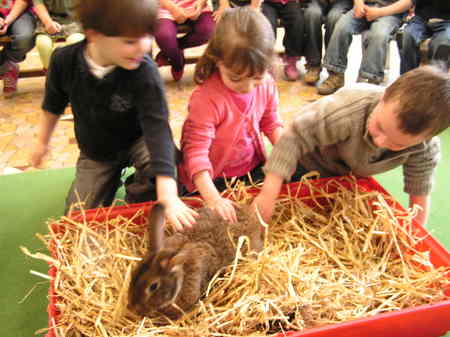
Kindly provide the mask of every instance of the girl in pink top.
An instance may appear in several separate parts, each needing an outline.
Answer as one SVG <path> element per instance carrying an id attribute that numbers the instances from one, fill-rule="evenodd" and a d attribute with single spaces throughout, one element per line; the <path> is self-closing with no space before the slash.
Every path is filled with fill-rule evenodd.
<path id="1" fill-rule="evenodd" d="M 178 81 L 182 78 L 185 62 L 183 49 L 202 45 L 208 41 L 214 29 L 215 24 L 212 15 L 212 11 L 208 4 L 207 0 L 161 0 L 157 26 L 154 34 L 156 42 L 161 50 L 155 60 L 158 66 L 171 65 L 171 72 L 174 80 Z M 177 24 L 186 24 L 191 27 L 191 31 L 179 38 L 177 36 Z"/>
<path id="2" fill-rule="evenodd" d="M 265 153 L 262 132 L 268 137 L 272 144 L 276 143 L 282 133 L 282 125 L 277 114 L 278 94 L 274 80 L 268 72 L 275 57 L 273 33 L 270 24 L 262 13 L 248 7 L 239 7 L 225 11 L 206 50 L 196 66 L 194 80 L 199 85 L 194 91 L 190 99 L 188 116 L 183 126 L 181 144 L 183 159 L 179 167 L 180 181 L 189 192 L 198 191 L 204 199 L 207 206 L 215 210 L 227 220 L 236 221 L 236 215 L 232 202 L 228 199 L 222 198 L 219 192 L 225 189 L 224 179 L 235 177 L 242 180 L 248 179 L 247 174 L 251 174 L 253 182 L 263 178 L 261 167 L 265 160 Z"/>

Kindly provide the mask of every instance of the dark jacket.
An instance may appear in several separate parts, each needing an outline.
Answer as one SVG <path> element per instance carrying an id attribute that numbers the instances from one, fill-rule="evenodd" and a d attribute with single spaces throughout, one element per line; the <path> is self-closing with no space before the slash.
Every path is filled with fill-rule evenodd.
<path id="1" fill-rule="evenodd" d="M 96 78 L 90 71 L 84 56 L 86 40 L 58 49 L 53 53 L 47 78 L 45 95 L 42 108 L 54 114 L 61 115 L 70 102 L 74 118 L 75 135 L 80 149 L 92 160 L 105 161 L 116 159 L 117 153 L 130 147 L 139 137 L 143 136 L 149 149 L 154 174 L 175 177 L 175 147 L 168 121 L 168 109 L 163 86 L 157 67 L 150 58 L 146 57 L 138 68 L 134 70 L 128 70 L 118 67 L 101 79 Z"/>
<path id="2" fill-rule="evenodd" d="M 450 20 L 450 0 L 411 0 L 416 5 L 415 14 L 422 18 L 426 21 L 432 18 L 437 18 L 441 19 Z"/>

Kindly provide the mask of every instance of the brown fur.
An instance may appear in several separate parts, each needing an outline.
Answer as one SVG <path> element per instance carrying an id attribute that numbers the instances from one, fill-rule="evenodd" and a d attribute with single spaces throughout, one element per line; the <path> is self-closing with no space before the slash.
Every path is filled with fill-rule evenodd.
<path id="1" fill-rule="evenodd" d="M 261 227 L 257 220 L 250 216 L 251 212 L 246 207 L 236 206 L 238 222 L 234 224 L 228 222 L 208 208 L 199 209 L 199 217 L 194 228 L 183 232 L 178 232 L 165 239 L 161 226 L 164 226 L 164 210 L 161 204 L 156 204 L 149 215 L 150 236 L 151 244 L 150 251 L 141 263 L 134 271 L 129 290 L 129 308 L 142 315 L 148 315 L 153 311 L 157 311 L 173 319 L 179 318 L 183 312 L 188 312 L 204 293 L 209 282 L 216 272 L 234 261 L 236 250 L 236 244 L 240 236 L 249 236 L 251 250 L 260 251 L 263 247 Z M 156 287 L 156 291 L 149 291 L 150 287 Z M 182 311 L 177 309 L 177 305 Z"/>

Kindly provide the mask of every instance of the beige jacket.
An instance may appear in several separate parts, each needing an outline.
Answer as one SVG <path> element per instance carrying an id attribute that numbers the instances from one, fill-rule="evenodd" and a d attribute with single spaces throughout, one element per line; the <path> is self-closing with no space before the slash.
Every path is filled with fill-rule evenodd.
<path id="1" fill-rule="evenodd" d="M 289 181 L 298 163 L 308 170 L 318 170 L 322 177 L 342 175 L 352 173 L 358 176 L 369 176 L 388 171 L 399 166 L 403 166 L 405 192 L 414 195 L 425 195 L 430 193 L 432 186 L 433 174 L 440 157 L 440 142 L 438 137 L 401 151 L 392 151 L 376 147 L 367 132 L 367 122 L 370 114 L 382 96 L 383 88 L 367 84 L 356 84 L 352 87 L 346 87 L 341 89 L 334 94 L 309 105 L 302 109 L 275 146 L 264 168 L 266 172 L 273 172 Z"/>

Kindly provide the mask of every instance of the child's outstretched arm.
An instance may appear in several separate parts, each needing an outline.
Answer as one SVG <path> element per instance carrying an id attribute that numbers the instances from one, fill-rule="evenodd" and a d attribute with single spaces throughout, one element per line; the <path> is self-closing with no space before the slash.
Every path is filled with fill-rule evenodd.
<path id="1" fill-rule="evenodd" d="M 61 25 L 53 20 L 50 15 L 45 5 L 42 0 L 33 0 L 35 13 L 43 24 L 47 33 L 50 34 L 54 34 L 58 33 L 61 29 Z"/>
<path id="2" fill-rule="evenodd" d="M 409 207 L 411 208 L 415 205 L 416 205 L 420 206 L 421 210 L 419 210 L 417 214 L 414 218 L 414 220 L 418 222 L 419 224 L 424 225 L 426 224 L 428 220 L 429 210 L 431 202 L 431 199 L 429 195 L 411 195 L 410 193 L 409 198 Z"/>
<path id="3" fill-rule="evenodd" d="M 53 114 L 45 110 L 44 109 L 41 115 L 39 124 L 38 129 L 37 141 L 33 144 L 30 157 L 30 162 L 32 166 L 37 167 L 42 163 L 42 159 L 48 152 L 48 145 L 50 141 L 51 136 L 59 119 L 60 115 Z"/>
<path id="4" fill-rule="evenodd" d="M 237 222 L 237 218 L 233 203 L 231 200 L 222 197 L 215 186 L 208 170 L 204 170 L 197 173 L 193 176 L 193 181 L 198 190 L 205 201 L 207 206 L 212 209 L 216 211 L 220 216 L 226 220 L 233 222 Z"/>
<path id="5" fill-rule="evenodd" d="M 195 223 L 195 217 L 199 215 L 187 206 L 178 196 L 177 184 L 173 177 L 157 175 L 156 178 L 158 201 L 164 204 L 166 208 L 166 216 L 169 222 L 174 226 L 176 230 L 181 230 L 185 227 L 192 227 Z"/>
<path id="6" fill-rule="evenodd" d="M 281 136 L 283 132 L 283 127 L 279 126 L 281 127 L 277 127 L 268 137 L 272 145 L 275 145 L 281 137 Z"/>
<path id="7" fill-rule="evenodd" d="M 254 200 L 252 205 L 261 216 L 265 222 L 268 222 L 273 213 L 275 203 L 281 188 L 283 182 L 283 178 L 274 173 L 268 172 L 264 180 L 262 188 L 260 192 Z"/>

